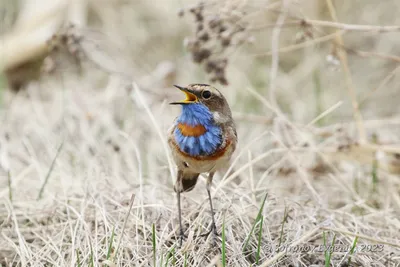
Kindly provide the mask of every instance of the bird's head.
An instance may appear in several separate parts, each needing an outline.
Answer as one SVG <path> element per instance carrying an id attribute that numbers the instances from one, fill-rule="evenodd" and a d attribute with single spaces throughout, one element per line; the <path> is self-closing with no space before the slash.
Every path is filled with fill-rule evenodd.
<path id="1" fill-rule="evenodd" d="M 216 152 L 221 145 L 225 145 L 227 141 L 225 135 L 229 129 L 234 132 L 234 124 L 229 106 L 224 96 L 215 88 L 206 84 L 191 84 L 185 87 L 174 85 L 187 95 L 185 99 L 177 102 L 172 102 L 171 104 L 182 106 L 182 112 L 175 121 L 174 135 L 175 141 L 180 150 L 191 156 L 207 155 L 211 155 Z"/>
<path id="2" fill-rule="evenodd" d="M 213 114 L 214 118 L 220 116 L 227 117 L 231 117 L 231 112 L 228 104 L 225 98 L 219 90 L 209 85 L 205 84 L 190 84 L 184 87 L 176 85 L 173 85 L 185 93 L 186 99 L 180 101 L 169 103 L 175 105 L 182 105 L 183 111 L 197 109 L 196 106 L 201 106 L 206 107 L 211 114 Z"/>

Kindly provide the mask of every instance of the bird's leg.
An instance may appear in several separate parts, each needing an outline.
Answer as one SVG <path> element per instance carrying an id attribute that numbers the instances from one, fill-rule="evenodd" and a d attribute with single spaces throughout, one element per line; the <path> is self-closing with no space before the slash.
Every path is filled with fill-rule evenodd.
<path id="1" fill-rule="evenodd" d="M 209 235 L 212 231 L 213 235 L 213 243 L 215 246 L 217 233 L 216 227 L 214 215 L 214 211 L 212 202 L 211 191 L 212 180 L 215 173 L 216 172 L 212 172 L 208 175 L 206 187 L 208 195 L 210 207 L 211 216 L 212 220 L 210 232 L 206 234 Z"/>
<path id="2" fill-rule="evenodd" d="M 184 234 L 182 223 L 181 205 L 180 198 L 180 194 L 182 190 L 182 180 L 183 172 L 180 170 L 178 170 L 177 180 L 176 183 L 175 190 L 177 194 L 177 199 L 179 222 L 179 226 L 180 230 L 179 235 L 180 235 L 179 240 L 179 246 L 181 247 L 182 245 Z"/>

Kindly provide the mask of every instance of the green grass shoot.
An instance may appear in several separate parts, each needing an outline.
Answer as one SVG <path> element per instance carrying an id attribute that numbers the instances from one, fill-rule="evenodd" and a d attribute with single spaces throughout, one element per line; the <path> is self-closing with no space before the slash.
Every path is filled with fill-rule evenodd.
<path id="1" fill-rule="evenodd" d="M 260 221 L 262 217 L 262 213 L 268 194 L 269 193 L 266 193 L 262 202 L 256 218 L 248 235 L 247 236 L 245 243 L 243 247 L 242 252 L 245 252 L 247 248 L 250 241 L 250 239 L 254 231 L 255 227 Z"/>
<path id="2" fill-rule="evenodd" d="M 80 250 L 76 249 L 76 256 L 77 266 L 80 267 L 81 267 L 81 263 L 79 251 Z"/>
<path id="3" fill-rule="evenodd" d="M 156 236 L 155 229 L 155 225 L 153 222 L 152 227 L 152 239 L 153 255 L 153 266 L 156 266 Z"/>
<path id="4" fill-rule="evenodd" d="M 261 218 L 259 222 L 259 226 L 258 241 L 257 245 L 256 260 L 256 264 L 260 263 L 259 262 L 261 249 L 262 240 L 263 226 L 264 217 L 262 215 Z"/>
<path id="5" fill-rule="evenodd" d="M 112 231 L 110 240 L 107 252 L 106 259 L 110 259 L 113 247 L 113 243 L 115 235 L 115 226 L 114 224 Z"/>
<path id="6" fill-rule="evenodd" d="M 170 259 L 172 259 L 171 262 L 173 265 L 174 266 L 176 265 L 175 248 L 175 246 L 172 246 L 169 250 L 167 256 L 165 264 L 165 267 L 167 267 L 169 263 Z"/>
<path id="7" fill-rule="evenodd" d="M 280 234 L 278 246 L 278 248 L 281 247 L 283 241 L 284 227 L 285 223 L 287 222 L 288 214 L 287 207 L 285 206 L 283 219 L 282 220 Z"/>
<path id="8" fill-rule="evenodd" d="M 358 236 L 356 236 L 352 244 L 352 246 L 350 250 L 348 262 L 348 264 L 346 265 L 351 266 L 352 257 L 353 257 L 355 250 L 358 240 Z"/>
<path id="9" fill-rule="evenodd" d="M 325 231 L 324 230 L 323 235 L 324 249 L 325 267 L 330 267 L 331 259 L 331 257 L 334 251 L 333 249 L 335 242 L 336 238 L 336 234 L 334 234 L 331 244 L 328 246 L 326 235 Z"/>

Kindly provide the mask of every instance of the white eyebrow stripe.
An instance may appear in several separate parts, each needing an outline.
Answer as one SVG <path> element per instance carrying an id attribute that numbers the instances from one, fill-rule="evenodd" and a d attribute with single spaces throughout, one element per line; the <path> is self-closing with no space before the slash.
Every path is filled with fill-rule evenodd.
<path id="1" fill-rule="evenodd" d="M 218 111 L 214 111 L 213 113 L 213 117 L 214 121 L 218 124 L 222 124 L 227 122 L 228 121 L 228 117 L 223 115 L 219 112 Z"/>

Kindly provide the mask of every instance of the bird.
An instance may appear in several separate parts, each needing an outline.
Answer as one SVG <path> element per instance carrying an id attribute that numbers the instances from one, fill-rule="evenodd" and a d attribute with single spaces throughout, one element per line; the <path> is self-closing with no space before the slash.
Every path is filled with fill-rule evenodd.
<path id="1" fill-rule="evenodd" d="M 181 193 L 191 191 L 195 186 L 198 180 L 199 175 L 203 173 L 208 173 L 206 182 L 206 186 L 211 214 L 211 229 L 206 235 L 213 233 L 213 244 L 216 242 L 217 231 L 215 222 L 211 191 L 212 182 L 215 172 L 227 166 L 236 148 L 238 140 L 237 135 L 236 128 L 228 102 L 221 92 L 213 86 L 206 84 L 190 84 L 186 86 L 173 85 L 185 94 L 186 98 L 180 101 L 169 103 L 172 105 L 181 105 L 181 113 L 175 120 L 168 132 L 168 144 L 172 153 L 172 157 L 177 167 L 177 177 L 174 187 L 177 197 L 177 203 L 179 216 L 180 240 L 180 247 L 184 237 L 184 233 L 182 225 L 181 202 Z"/>

